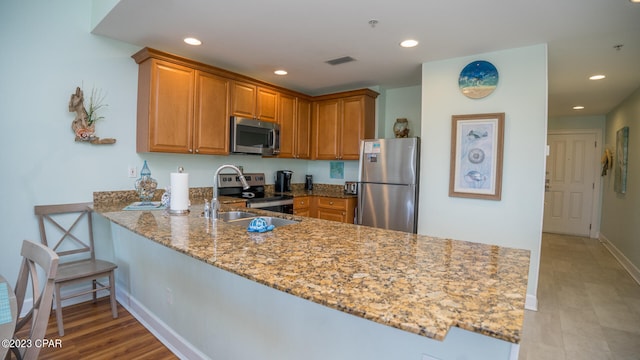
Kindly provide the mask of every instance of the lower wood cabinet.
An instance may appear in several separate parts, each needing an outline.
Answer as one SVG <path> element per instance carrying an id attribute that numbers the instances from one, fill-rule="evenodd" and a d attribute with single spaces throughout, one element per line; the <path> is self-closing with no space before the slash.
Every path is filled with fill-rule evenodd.
<path id="1" fill-rule="evenodd" d="M 293 206 L 294 208 L 294 215 L 304 216 L 309 217 L 310 215 L 310 197 L 306 196 L 301 196 L 303 197 L 295 197 Z"/>
<path id="2" fill-rule="evenodd" d="M 355 198 L 339 198 L 314 196 L 314 201 L 315 217 L 325 220 L 336 221 L 347 223 L 354 223 L 355 211 L 357 199 Z"/>

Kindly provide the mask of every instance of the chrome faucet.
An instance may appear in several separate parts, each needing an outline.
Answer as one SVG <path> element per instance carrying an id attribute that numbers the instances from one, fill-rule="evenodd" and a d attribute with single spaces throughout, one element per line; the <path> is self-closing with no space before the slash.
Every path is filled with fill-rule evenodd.
<path id="1" fill-rule="evenodd" d="M 241 170 L 237 166 L 226 164 L 221 166 L 216 170 L 214 175 L 213 190 L 213 196 L 211 201 L 210 210 L 210 217 L 214 220 L 218 218 L 218 213 L 220 208 L 217 196 L 218 192 L 218 182 L 219 174 L 222 170 L 226 168 L 234 170 L 238 174 L 244 190 L 249 189 L 249 186 Z"/>

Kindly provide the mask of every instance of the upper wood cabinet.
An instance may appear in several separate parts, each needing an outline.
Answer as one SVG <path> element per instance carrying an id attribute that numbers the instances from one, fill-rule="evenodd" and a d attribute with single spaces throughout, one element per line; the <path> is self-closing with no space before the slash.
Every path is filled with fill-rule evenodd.
<path id="1" fill-rule="evenodd" d="M 204 72 L 198 71 L 196 74 L 196 93 L 195 114 L 194 149 L 195 153 L 204 154 L 228 154 L 229 150 L 229 104 L 230 80 L 222 77 Z"/>
<path id="2" fill-rule="evenodd" d="M 317 98 L 313 105 L 313 132 L 312 159 L 331 160 L 339 159 L 346 160 L 357 160 L 359 156 L 359 146 L 361 140 L 374 137 L 375 131 L 375 100 L 378 94 L 374 91 L 366 89 L 323 96 Z"/>
<path id="3" fill-rule="evenodd" d="M 140 152 L 195 153 L 204 154 L 228 154 L 229 109 L 228 104 L 230 83 L 228 79 L 173 62 L 148 57 L 139 62 L 137 129 L 137 139 L 136 150 Z"/>
<path id="4" fill-rule="evenodd" d="M 311 119 L 311 101 L 288 94 L 280 93 L 278 101 L 278 122 L 280 126 L 280 152 L 278 157 L 283 158 L 297 158 L 306 159 L 310 158 L 310 141 Z"/>
<path id="5" fill-rule="evenodd" d="M 246 82 L 234 81 L 232 95 L 232 114 L 238 116 L 252 118 L 256 118 L 264 121 L 277 122 L 277 107 L 278 93 L 274 90 Z"/>
<path id="6" fill-rule="evenodd" d="M 224 155 L 229 154 L 229 117 L 233 115 L 280 123 L 281 130 L 281 151 L 278 157 L 291 158 L 336 160 L 358 160 L 360 140 L 374 137 L 375 117 L 375 100 L 378 95 L 375 91 L 365 89 L 312 97 L 205 64 L 145 47 L 131 57 L 139 64 L 137 126 L 137 152 L 190 153 Z"/>

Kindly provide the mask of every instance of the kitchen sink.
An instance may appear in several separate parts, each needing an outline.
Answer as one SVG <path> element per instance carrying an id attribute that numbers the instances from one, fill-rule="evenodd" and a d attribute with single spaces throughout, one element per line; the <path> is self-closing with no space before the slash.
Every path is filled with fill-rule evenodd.
<path id="1" fill-rule="evenodd" d="M 218 215 L 218 219 L 223 221 L 228 222 L 244 219 L 248 219 L 258 217 L 258 215 L 253 213 L 241 211 L 230 211 L 226 212 L 219 212 Z"/>
<path id="2" fill-rule="evenodd" d="M 248 227 L 250 223 L 254 218 L 259 217 L 265 220 L 268 225 L 273 225 L 277 227 L 295 224 L 299 223 L 299 221 L 281 218 L 265 216 L 260 216 L 253 214 L 253 218 L 248 218 L 244 218 L 233 220 L 227 222 L 232 225 L 236 225 L 246 227 Z"/>

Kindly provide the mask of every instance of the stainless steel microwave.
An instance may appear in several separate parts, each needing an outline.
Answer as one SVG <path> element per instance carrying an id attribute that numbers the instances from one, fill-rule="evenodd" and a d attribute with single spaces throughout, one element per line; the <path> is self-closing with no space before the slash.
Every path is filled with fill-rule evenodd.
<path id="1" fill-rule="evenodd" d="M 277 155 L 280 151 L 280 130 L 279 125 L 274 123 L 247 118 L 232 116 L 230 122 L 230 152 L 234 153 L 255 154 L 268 156 L 273 155 Z"/>

